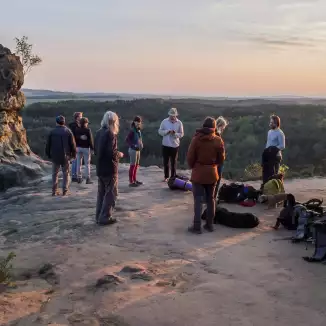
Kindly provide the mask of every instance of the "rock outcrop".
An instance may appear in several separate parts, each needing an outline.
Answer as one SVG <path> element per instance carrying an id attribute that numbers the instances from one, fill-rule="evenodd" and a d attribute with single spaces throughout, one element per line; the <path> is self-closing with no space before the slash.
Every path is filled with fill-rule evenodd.
<path id="1" fill-rule="evenodd" d="M 31 151 L 26 138 L 26 131 L 23 126 L 22 118 L 19 113 L 23 108 L 25 104 L 25 96 L 21 90 L 24 80 L 23 66 L 19 57 L 14 54 L 7 48 L 0 44 L 0 192 L 10 187 L 18 185 L 23 185 L 31 180 L 41 176 L 46 163 L 43 161 Z"/>

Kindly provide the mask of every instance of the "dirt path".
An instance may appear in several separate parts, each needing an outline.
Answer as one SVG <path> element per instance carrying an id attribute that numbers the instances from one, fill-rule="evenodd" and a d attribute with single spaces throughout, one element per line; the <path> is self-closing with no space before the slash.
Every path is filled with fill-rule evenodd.
<path id="1" fill-rule="evenodd" d="M 71 197 L 65 198 L 51 198 L 49 182 L 45 181 L 34 188 L 11 190 L 0 199 L 0 230 L 1 256 L 11 251 L 17 254 L 14 263 L 17 287 L 0 295 L 0 325 L 35 326 L 47 325 L 128 326 L 184 326 L 236 325 L 247 326 L 301 325 L 320 326 L 325 324 L 326 303 L 326 265 L 310 264 L 303 261 L 301 256 L 312 254 L 312 247 L 307 252 L 304 245 L 295 245 L 286 240 L 291 234 L 284 230 L 272 231 L 269 226 L 274 222 L 277 212 L 258 207 L 244 209 L 239 206 L 228 206 L 233 210 L 248 210 L 256 213 L 263 221 L 256 230 L 240 231 L 218 226 L 215 233 L 197 236 L 185 232 L 192 219 L 192 196 L 188 193 L 171 192 L 160 181 L 162 177 L 160 169 L 154 167 L 140 170 L 145 186 L 137 189 L 129 189 L 127 182 L 127 167 L 121 166 L 120 193 L 116 216 L 120 222 L 113 226 L 100 228 L 93 224 L 97 185 L 73 185 Z M 326 180 L 320 179 L 290 181 L 286 186 L 289 191 L 295 193 L 299 200 L 325 196 Z"/>

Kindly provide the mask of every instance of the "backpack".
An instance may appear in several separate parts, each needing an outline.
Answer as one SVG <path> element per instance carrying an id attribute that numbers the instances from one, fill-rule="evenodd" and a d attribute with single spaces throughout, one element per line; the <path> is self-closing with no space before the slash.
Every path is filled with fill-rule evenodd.
<path id="1" fill-rule="evenodd" d="M 222 185 L 219 191 L 218 196 L 219 201 L 223 201 L 229 203 L 237 203 L 242 201 L 245 199 L 244 190 L 244 186 L 243 184 L 235 183 L 228 184 L 230 185 L 224 184 Z"/>
<path id="2" fill-rule="evenodd" d="M 251 213 L 241 213 L 228 211 L 226 208 L 223 208 L 218 206 L 216 209 L 215 213 L 214 220 L 213 219 L 214 224 L 219 224 L 233 228 L 254 228 L 258 226 L 260 222 L 258 217 Z M 202 214 L 201 218 L 202 220 L 206 220 L 207 209 Z"/>
<path id="3" fill-rule="evenodd" d="M 253 186 L 236 183 L 232 183 L 228 185 L 227 184 L 223 184 L 219 191 L 218 196 L 219 201 L 223 201 L 229 203 L 239 203 L 247 199 L 255 201 L 257 202 L 260 191 L 256 190 Z"/>
<path id="4" fill-rule="evenodd" d="M 168 181 L 168 185 L 171 190 L 182 190 L 189 191 L 192 189 L 192 185 L 188 177 L 180 175 L 175 175 L 177 176 L 171 177 Z M 180 182 L 181 181 L 183 182 Z"/>

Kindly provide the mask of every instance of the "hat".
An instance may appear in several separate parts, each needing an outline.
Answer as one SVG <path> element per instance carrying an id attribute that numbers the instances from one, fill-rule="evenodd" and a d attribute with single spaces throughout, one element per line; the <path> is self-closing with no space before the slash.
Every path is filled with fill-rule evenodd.
<path id="1" fill-rule="evenodd" d="M 65 117 L 61 115 L 59 116 L 57 116 L 56 119 L 56 123 L 60 125 L 64 125 L 65 123 Z"/>
<path id="2" fill-rule="evenodd" d="M 178 116 L 178 112 L 176 108 L 171 108 L 168 113 L 169 116 L 173 116 L 174 117 Z"/>

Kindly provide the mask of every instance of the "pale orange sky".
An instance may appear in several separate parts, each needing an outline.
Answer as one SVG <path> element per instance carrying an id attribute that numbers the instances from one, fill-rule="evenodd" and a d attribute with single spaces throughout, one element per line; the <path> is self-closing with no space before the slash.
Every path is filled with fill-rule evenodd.
<path id="1" fill-rule="evenodd" d="M 221 96 L 279 95 L 285 94 L 326 96 L 326 0 L 164 0 L 98 0 L 93 2 L 86 0 L 58 0 L 51 2 L 37 0 L 29 1 L 17 0 L 10 6 L 17 14 L 13 25 L 9 14 L 0 21 L 0 40 L 5 46 L 14 47 L 13 37 L 27 35 L 34 45 L 34 49 L 45 61 L 27 76 L 24 87 L 71 91 L 148 93 L 165 94 L 187 94 Z"/>

